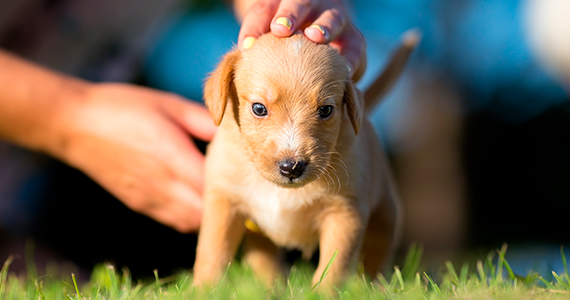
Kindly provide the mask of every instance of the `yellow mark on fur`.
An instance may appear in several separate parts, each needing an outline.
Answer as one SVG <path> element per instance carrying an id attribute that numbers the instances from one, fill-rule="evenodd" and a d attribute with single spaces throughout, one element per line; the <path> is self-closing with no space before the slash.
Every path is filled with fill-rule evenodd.
<path id="1" fill-rule="evenodd" d="M 244 39 L 243 46 L 244 49 L 248 49 L 252 47 L 256 40 L 256 38 L 254 37 L 248 37 Z"/>
<path id="2" fill-rule="evenodd" d="M 276 20 L 276 24 L 278 24 L 284 26 L 289 30 L 290 30 L 292 26 L 292 22 L 287 18 L 285 17 L 281 17 L 277 19 Z"/>
<path id="3" fill-rule="evenodd" d="M 248 218 L 248 219 L 245 220 L 245 227 L 251 231 L 255 233 L 261 233 L 261 230 L 255 222 Z"/>

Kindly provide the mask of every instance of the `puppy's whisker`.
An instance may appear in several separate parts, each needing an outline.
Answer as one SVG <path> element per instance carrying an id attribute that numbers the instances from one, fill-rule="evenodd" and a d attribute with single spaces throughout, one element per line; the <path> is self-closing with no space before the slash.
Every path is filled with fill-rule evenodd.
<path id="1" fill-rule="evenodd" d="M 327 190 L 330 193 L 334 193 L 334 192 L 336 189 L 336 185 L 334 180 L 328 169 L 325 169 L 325 173 L 328 178 L 330 178 L 330 183 Z"/>
<path id="2" fill-rule="evenodd" d="M 329 166 L 325 167 L 325 171 L 327 175 L 330 179 L 331 180 L 330 189 L 331 187 L 330 192 L 333 193 L 338 194 L 337 190 L 338 190 L 337 186 L 337 182 L 335 181 L 333 176 L 335 175 L 333 170 L 332 174 L 331 171 L 329 167 L 327 167 Z"/>
<path id="3" fill-rule="evenodd" d="M 335 171 L 335 170 L 331 164 L 329 162 L 326 167 L 327 173 L 334 175 L 336 178 L 336 183 L 338 183 L 338 185 L 336 193 L 337 195 L 340 191 L 341 187 L 341 181 L 338 175 Z"/>
<path id="4" fill-rule="evenodd" d="M 327 171 L 326 167 L 319 167 L 319 169 L 318 169 L 321 174 L 321 175 L 325 175 L 324 177 L 327 188 L 327 192 L 331 192 L 331 190 L 330 189 L 332 184 L 334 184 L 332 177 L 328 173 L 328 169 Z M 330 182 L 329 180 L 330 178 Z"/>
<path id="5" fill-rule="evenodd" d="M 328 170 L 324 170 L 326 171 L 325 173 L 328 179 L 329 177 L 330 181 L 330 184 L 328 180 L 327 181 L 327 192 L 332 193 L 335 185 L 334 183 L 334 179 L 332 177 L 329 173 Z"/>
<path id="6" fill-rule="evenodd" d="M 350 180 L 350 177 L 348 172 L 346 164 L 340 159 L 337 158 L 337 160 L 341 163 L 334 162 L 336 161 L 331 161 L 331 164 L 338 166 L 344 171 L 347 179 L 345 184 L 347 187 Z"/>
<path id="7" fill-rule="evenodd" d="M 341 168 L 342 168 L 346 175 L 346 179 L 347 178 L 345 186 L 348 186 L 350 179 L 349 173 L 348 172 L 348 168 L 345 163 L 342 159 L 342 154 L 339 154 L 341 153 L 334 151 L 328 152 L 329 156 L 330 154 L 331 159 L 330 163 L 338 166 Z M 340 157 L 336 157 L 332 155 L 337 155 Z M 336 162 L 336 161 L 340 162 L 340 164 Z"/>
<path id="8" fill-rule="evenodd" d="M 322 177 L 323 175 L 327 185 L 327 192 L 333 192 L 332 187 L 333 189 L 336 185 L 334 180 L 330 173 L 329 166 L 328 164 L 322 165 L 319 164 L 318 171 L 321 175 Z M 330 178 L 330 182 L 329 180 Z"/>
<path id="9" fill-rule="evenodd" d="M 339 177 L 336 173 L 337 172 L 333 172 L 333 173 L 337 179 L 338 184 L 338 188 L 337 189 L 336 194 L 340 193 L 341 187 L 342 187 L 340 178 Z"/>
<path id="10" fill-rule="evenodd" d="M 342 169 L 343 169 L 346 175 L 346 179 L 345 186 L 348 186 L 350 180 L 349 175 L 346 169 L 341 165 L 337 163 L 331 162 L 331 164 L 338 166 Z M 339 177 L 338 174 L 336 174 L 336 172 L 334 173 L 338 176 L 336 177 Z"/>

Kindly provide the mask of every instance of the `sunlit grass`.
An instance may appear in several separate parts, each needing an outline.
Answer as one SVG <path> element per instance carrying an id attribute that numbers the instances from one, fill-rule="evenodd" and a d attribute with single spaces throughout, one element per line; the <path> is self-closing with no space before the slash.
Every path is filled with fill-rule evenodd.
<path id="1" fill-rule="evenodd" d="M 90 281 L 79 285 L 73 273 L 64 278 L 56 278 L 48 275 L 39 277 L 29 270 L 28 278 L 22 278 L 8 272 L 13 258 L 8 258 L 0 272 L 0 299 L 148 299 L 325 299 L 310 284 L 314 268 L 307 264 L 294 264 L 287 278 L 279 281 L 268 290 L 261 281 L 255 278 L 250 269 L 238 263 L 229 265 L 221 281 L 216 287 L 205 289 L 197 289 L 192 286 L 192 272 L 183 272 L 174 276 L 161 278 L 158 271 L 154 271 L 154 280 L 133 282 L 128 269 L 117 270 L 111 265 L 100 265 L 94 269 Z M 552 272 L 552 282 L 533 273 L 522 276 L 515 274 L 505 258 L 506 246 L 474 262 L 466 262 L 458 266 L 450 262 L 445 262 L 439 271 L 422 270 L 422 250 L 420 246 L 415 245 L 410 248 L 401 268 L 396 266 L 390 274 L 379 274 L 377 278 L 370 278 L 359 272 L 351 277 L 341 286 L 335 289 L 336 298 L 343 299 L 570 299 L 570 280 L 565 253 L 561 250 L 564 271 L 560 274 Z"/>

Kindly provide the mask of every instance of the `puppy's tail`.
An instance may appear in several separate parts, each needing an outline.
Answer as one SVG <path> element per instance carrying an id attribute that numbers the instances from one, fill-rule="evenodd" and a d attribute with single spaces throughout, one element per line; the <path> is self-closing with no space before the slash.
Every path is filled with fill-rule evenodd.
<path id="1" fill-rule="evenodd" d="M 411 29 L 404 33 L 402 40 L 398 49 L 392 56 L 387 65 L 381 73 L 376 79 L 366 90 L 364 94 L 365 106 L 365 111 L 370 112 L 379 104 L 381 100 L 400 76 L 411 54 L 421 40 L 421 33 L 416 29 Z"/>

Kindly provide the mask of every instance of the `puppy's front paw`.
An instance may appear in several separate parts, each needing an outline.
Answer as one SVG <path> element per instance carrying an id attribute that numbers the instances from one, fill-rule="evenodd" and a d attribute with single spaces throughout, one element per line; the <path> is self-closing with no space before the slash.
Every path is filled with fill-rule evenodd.
<path id="1" fill-rule="evenodd" d="M 216 285 L 223 275 L 218 270 L 218 268 L 208 267 L 204 264 L 197 260 L 194 267 L 194 272 L 193 285 L 194 287 L 207 288 Z"/>
<path id="2" fill-rule="evenodd" d="M 194 276 L 192 286 L 200 290 L 206 290 L 211 288 L 218 284 L 219 280 L 218 276 L 215 276 L 211 274 L 206 275 L 199 273 L 195 273 Z"/>

